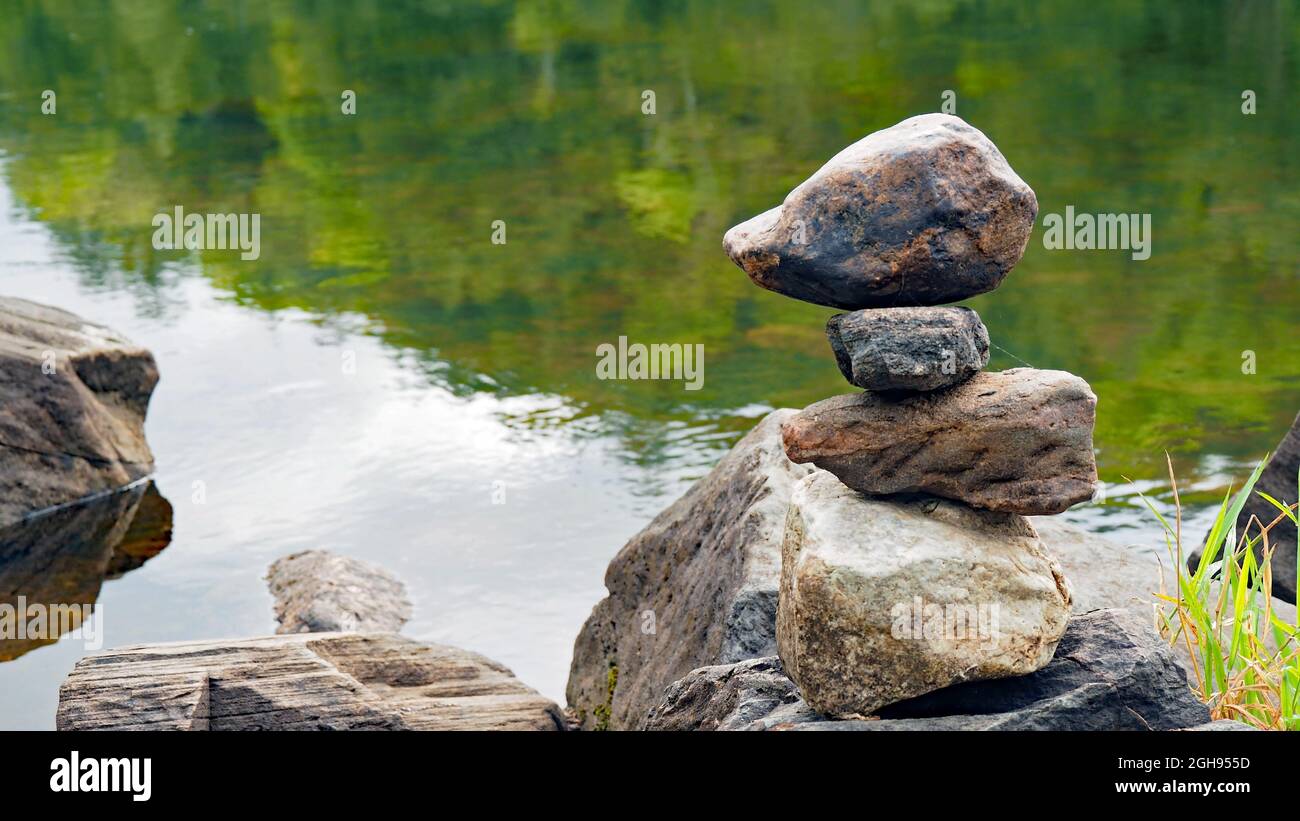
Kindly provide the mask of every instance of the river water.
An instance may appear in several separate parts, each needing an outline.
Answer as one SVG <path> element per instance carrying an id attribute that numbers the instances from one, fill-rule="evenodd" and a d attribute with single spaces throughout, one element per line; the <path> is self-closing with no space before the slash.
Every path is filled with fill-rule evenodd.
<path id="1" fill-rule="evenodd" d="M 274 627 L 262 574 L 276 556 L 314 547 L 367 558 L 402 576 L 416 604 L 410 636 L 461 645 L 497 659 L 560 702 L 574 636 L 603 590 L 603 568 L 621 545 L 771 407 L 801 406 L 845 389 L 821 330 L 830 311 L 760 291 L 722 255 L 719 237 L 728 226 L 773 204 L 835 151 L 868 132 L 938 107 L 952 89 L 959 114 L 987 133 L 1039 195 L 1040 213 L 1150 213 L 1152 255 L 1044 248 L 1041 221 L 1023 261 L 998 291 L 970 301 L 990 327 L 996 369 L 1027 363 L 1081 374 L 1100 396 L 1095 446 L 1108 498 L 1065 515 L 1138 544 L 1157 537 L 1124 477 L 1167 500 L 1163 453 L 1168 450 L 1198 512 L 1278 440 L 1300 405 L 1300 257 L 1297 149 L 1295 9 L 1286 3 L 1165 8 L 1105 0 L 1077 9 L 939 0 L 925 3 L 767 3 L 763 15 L 718 3 L 437 4 L 119 3 L 87 10 L 34 0 L 0 23 L 0 293 L 49 302 L 115 328 L 155 352 L 162 376 L 147 419 L 158 489 L 174 509 L 170 545 L 99 590 L 107 645 L 266 633 Z M 86 646 L 62 640 L 0 664 L 0 728 L 52 727 L 58 685 Z M 261 255 L 154 250 L 152 217 L 180 205 L 187 211 L 261 214 Z M 618 340 L 704 345 L 704 386 L 598 379 L 595 349 Z M 57 112 L 41 113 L 43 90 L 57 91 Z M 355 91 L 356 114 L 340 111 L 344 90 Z M 1244 89 L 1257 98 L 1256 114 L 1241 113 Z M 645 90 L 655 91 L 656 112 L 642 113 Z M 507 242 L 491 242 L 498 219 Z"/>

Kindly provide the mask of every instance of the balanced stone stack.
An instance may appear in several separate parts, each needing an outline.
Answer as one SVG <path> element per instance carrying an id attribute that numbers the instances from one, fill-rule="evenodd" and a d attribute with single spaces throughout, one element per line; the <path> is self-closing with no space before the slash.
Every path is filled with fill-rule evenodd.
<path id="1" fill-rule="evenodd" d="M 1037 198 L 986 136 L 957 117 L 936 114 L 913 117 L 844 149 L 787 196 L 783 204 L 732 228 L 723 239 L 726 252 L 759 286 L 799 299 L 848 311 L 831 317 L 826 329 L 839 369 L 861 391 L 816 402 L 782 423 L 784 449 L 791 460 L 821 468 L 796 484 L 785 525 L 776 641 L 783 666 L 813 709 L 834 716 L 870 715 L 881 707 L 959 682 L 1032 673 L 1049 663 L 1070 617 L 1070 589 L 1025 515 L 1055 514 L 1091 497 L 1097 479 L 1092 444 L 1096 399 L 1086 382 L 1068 373 L 1024 368 L 988 373 L 989 336 L 979 316 L 969 308 L 940 306 L 998 288 L 1024 251 L 1037 214 Z"/>

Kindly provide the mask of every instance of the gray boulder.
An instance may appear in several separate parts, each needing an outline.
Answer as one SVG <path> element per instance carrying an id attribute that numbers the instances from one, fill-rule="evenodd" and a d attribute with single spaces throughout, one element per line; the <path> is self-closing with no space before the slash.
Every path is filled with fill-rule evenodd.
<path id="1" fill-rule="evenodd" d="M 958 301 L 996 288 L 1023 254 L 1037 214 L 1037 198 L 986 136 L 956 116 L 926 113 L 873 133 L 843 150 L 787 195 L 782 204 L 730 229 L 722 240 L 727 254 L 757 285 L 794 298 L 845 309 L 938 304 Z"/>
<path id="2" fill-rule="evenodd" d="M 0 526 L 15 522 L 28 514 L 121 488 L 147 476 L 153 471 L 153 458 L 144 436 L 143 422 L 159 374 L 151 354 L 108 329 L 61 310 L 14 298 L 0 298 Z"/>
<path id="3" fill-rule="evenodd" d="M 277 560 L 269 567 L 267 579 L 269 588 L 274 598 L 274 612 L 279 625 L 277 633 L 341 632 L 398 632 L 411 616 L 411 606 L 404 584 L 384 569 L 358 559 L 336 555 L 326 551 L 313 550 L 296 553 Z"/>
<path id="4" fill-rule="evenodd" d="M 423 644 L 392 634 L 308 633 L 243 639 L 136 645 L 87 656 L 79 661 L 60 688 L 56 724 L 59 730 L 562 730 L 567 726 L 557 706 L 518 681 L 507 668 L 481 655 L 448 646 Z"/>
<path id="5" fill-rule="evenodd" d="M 1253 517 L 1266 526 L 1280 515 L 1279 511 L 1257 493 L 1261 491 L 1286 504 L 1293 504 L 1297 499 L 1300 470 L 1300 414 L 1270 457 L 1269 462 L 1237 519 L 1236 532 L 1238 539 L 1245 533 Z M 1273 552 L 1272 565 L 1272 595 L 1291 603 L 1296 603 L 1297 528 L 1289 519 L 1284 518 L 1269 531 L 1269 544 Z M 1195 570 L 1199 565 L 1201 551 L 1198 547 L 1188 558 L 1189 567 Z M 1252 537 L 1259 536 L 1260 525 L 1250 525 L 1249 530 Z M 1263 544 L 1256 547 L 1256 556 L 1262 556 Z"/>
<path id="6" fill-rule="evenodd" d="M 796 682 L 805 701 L 819 712 L 834 716 L 869 715 L 887 705 L 960 682 L 1023 675 L 1047 665 L 1067 625 L 1071 599 L 1064 577 L 1027 521 L 1018 515 L 983 511 L 941 499 L 898 501 L 868 497 L 853 491 L 827 472 L 819 471 L 794 484 L 784 538 L 777 630 L 778 652 L 788 675 Z"/>
<path id="7" fill-rule="evenodd" d="M 789 462 L 780 443 L 780 424 L 794 412 L 782 409 L 769 414 L 705 476 L 626 544 L 608 567 L 605 578 L 609 596 L 598 603 L 576 639 L 566 695 L 572 711 L 584 729 L 639 729 L 667 686 L 696 667 L 774 654 L 776 609 L 782 533 L 792 484 L 812 469 Z"/>
<path id="8" fill-rule="evenodd" d="M 645 728 L 652 731 L 677 730 L 716 730 L 725 731 L 746 729 L 755 722 L 767 718 L 784 706 L 808 710 L 801 700 L 796 686 L 784 672 L 779 656 L 768 656 L 729 664 L 704 667 L 693 671 L 668 687 L 661 701 L 651 712 Z"/>
<path id="9" fill-rule="evenodd" d="M 912 307 L 902 308 L 870 309 L 832 316 L 827 324 L 827 335 L 840 370 L 850 383 L 865 390 L 924 392 L 952 386 L 972 377 L 987 365 L 989 357 L 989 336 L 976 311 L 959 307 Z"/>
<path id="10" fill-rule="evenodd" d="M 853 489 L 872 494 L 924 493 L 956 500 L 985 509 L 1030 515 L 1055 514 L 1092 497 L 1097 479 L 1092 443 L 1096 398 L 1085 381 L 1067 372 L 1018 368 L 996 373 L 984 372 L 952 388 L 938 392 L 893 398 L 869 392 L 836 396 L 808 406 L 782 425 L 786 454 L 797 463 L 810 463 L 829 471 Z"/>
<path id="11" fill-rule="evenodd" d="M 1124 610 L 1098 610 L 1073 617 L 1049 665 L 1023 676 L 960 684 L 882 709 L 870 719 L 835 720 L 818 714 L 799 698 L 792 682 L 782 680 L 780 659 L 768 658 L 697 670 L 672 685 L 651 716 L 649 726 L 661 729 L 835 730 L 848 731 L 937 730 L 1135 730 L 1208 729 L 1209 711 L 1188 688 L 1187 679 L 1168 647 L 1140 617 Z"/>

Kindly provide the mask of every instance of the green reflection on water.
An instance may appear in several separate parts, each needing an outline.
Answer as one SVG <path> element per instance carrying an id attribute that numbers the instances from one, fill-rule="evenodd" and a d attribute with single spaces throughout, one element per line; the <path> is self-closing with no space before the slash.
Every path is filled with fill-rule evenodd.
<path id="1" fill-rule="evenodd" d="M 1025 362 L 1080 373 L 1101 396 L 1096 440 L 1104 479 L 1161 476 L 1161 452 L 1253 458 L 1274 445 L 1300 405 L 1300 337 L 1293 330 L 1300 302 L 1295 89 L 1300 22 L 1290 2 L 1195 4 L 1103 0 L 1081 5 L 945 0 L 864 3 L 558 2 L 116 2 L 102 5 L 26 0 L 0 19 L 0 147 L 10 156 L 4 171 L 20 202 L 51 229 L 87 286 L 131 290 L 149 312 L 166 314 L 181 255 L 151 248 L 151 216 L 179 204 L 191 212 L 260 212 L 262 257 L 254 263 L 222 250 L 195 255 L 201 275 L 251 309 L 301 308 L 328 318 L 362 314 L 393 348 L 456 392 L 546 392 L 566 397 L 576 411 L 562 420 L 620 438 L 632 457 L 653 463 L 670 448 L 662 424 L 709 419 L 733 434 L 747 426 L 757 406 L 800 406 L 845 389 L 821 332 L 829 311 L 757 290 L 720 252 L 725 228 L 773 204 L 835 151 L 866 133 L 939 106 L 945 88 L 958 92 L 958 113 L 991 136 L 1039 196 L 1041 211 L 1152 213 L 1153 256 L 1139 263 L 1119 251 L 1044 251 L 1041 224 L 1022 263 L 999 291 L 971 301 L 991 329 L 997 369 Z M 704 343 L 706 388 L 687 394 L 678 383 L 597 381 L 595 347 L 623 335 L 640 342 Z M 58 114 L 39 114 L 40 92 L 57 90 Z M 1258 93 L 1258 115 L 1240 113 L 1242 89 Z M 357 115 L 340 113 L 341 90 L 357 91 Z M 641 114 L 642 90 L 656 90 L 657 114 Z M 1258 374 L 1242 375 L 1242 351 L 1257 352 Z M 496 219 L 508 223 L 507 245 L 489 242 Z"/>

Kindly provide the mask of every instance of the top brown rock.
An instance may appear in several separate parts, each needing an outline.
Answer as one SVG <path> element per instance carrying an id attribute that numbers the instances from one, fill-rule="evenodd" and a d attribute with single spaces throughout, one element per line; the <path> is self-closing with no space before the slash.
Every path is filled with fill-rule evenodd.
<path id="1" fill-rule="evenodd" d="M 869 135 L 840 152 L 787 196 L 782 204 L 730 229 L 723 239 L 726 253 L 760 286 L 805 301 L 850 310 L 873 307 L 934 305 L 956 301 L 995 289 L 1022 256 L 1038 212 L 1035 193 L 1011 168 L 995 145 L 979 131 L 954 115 L 926 114 Z"/>

